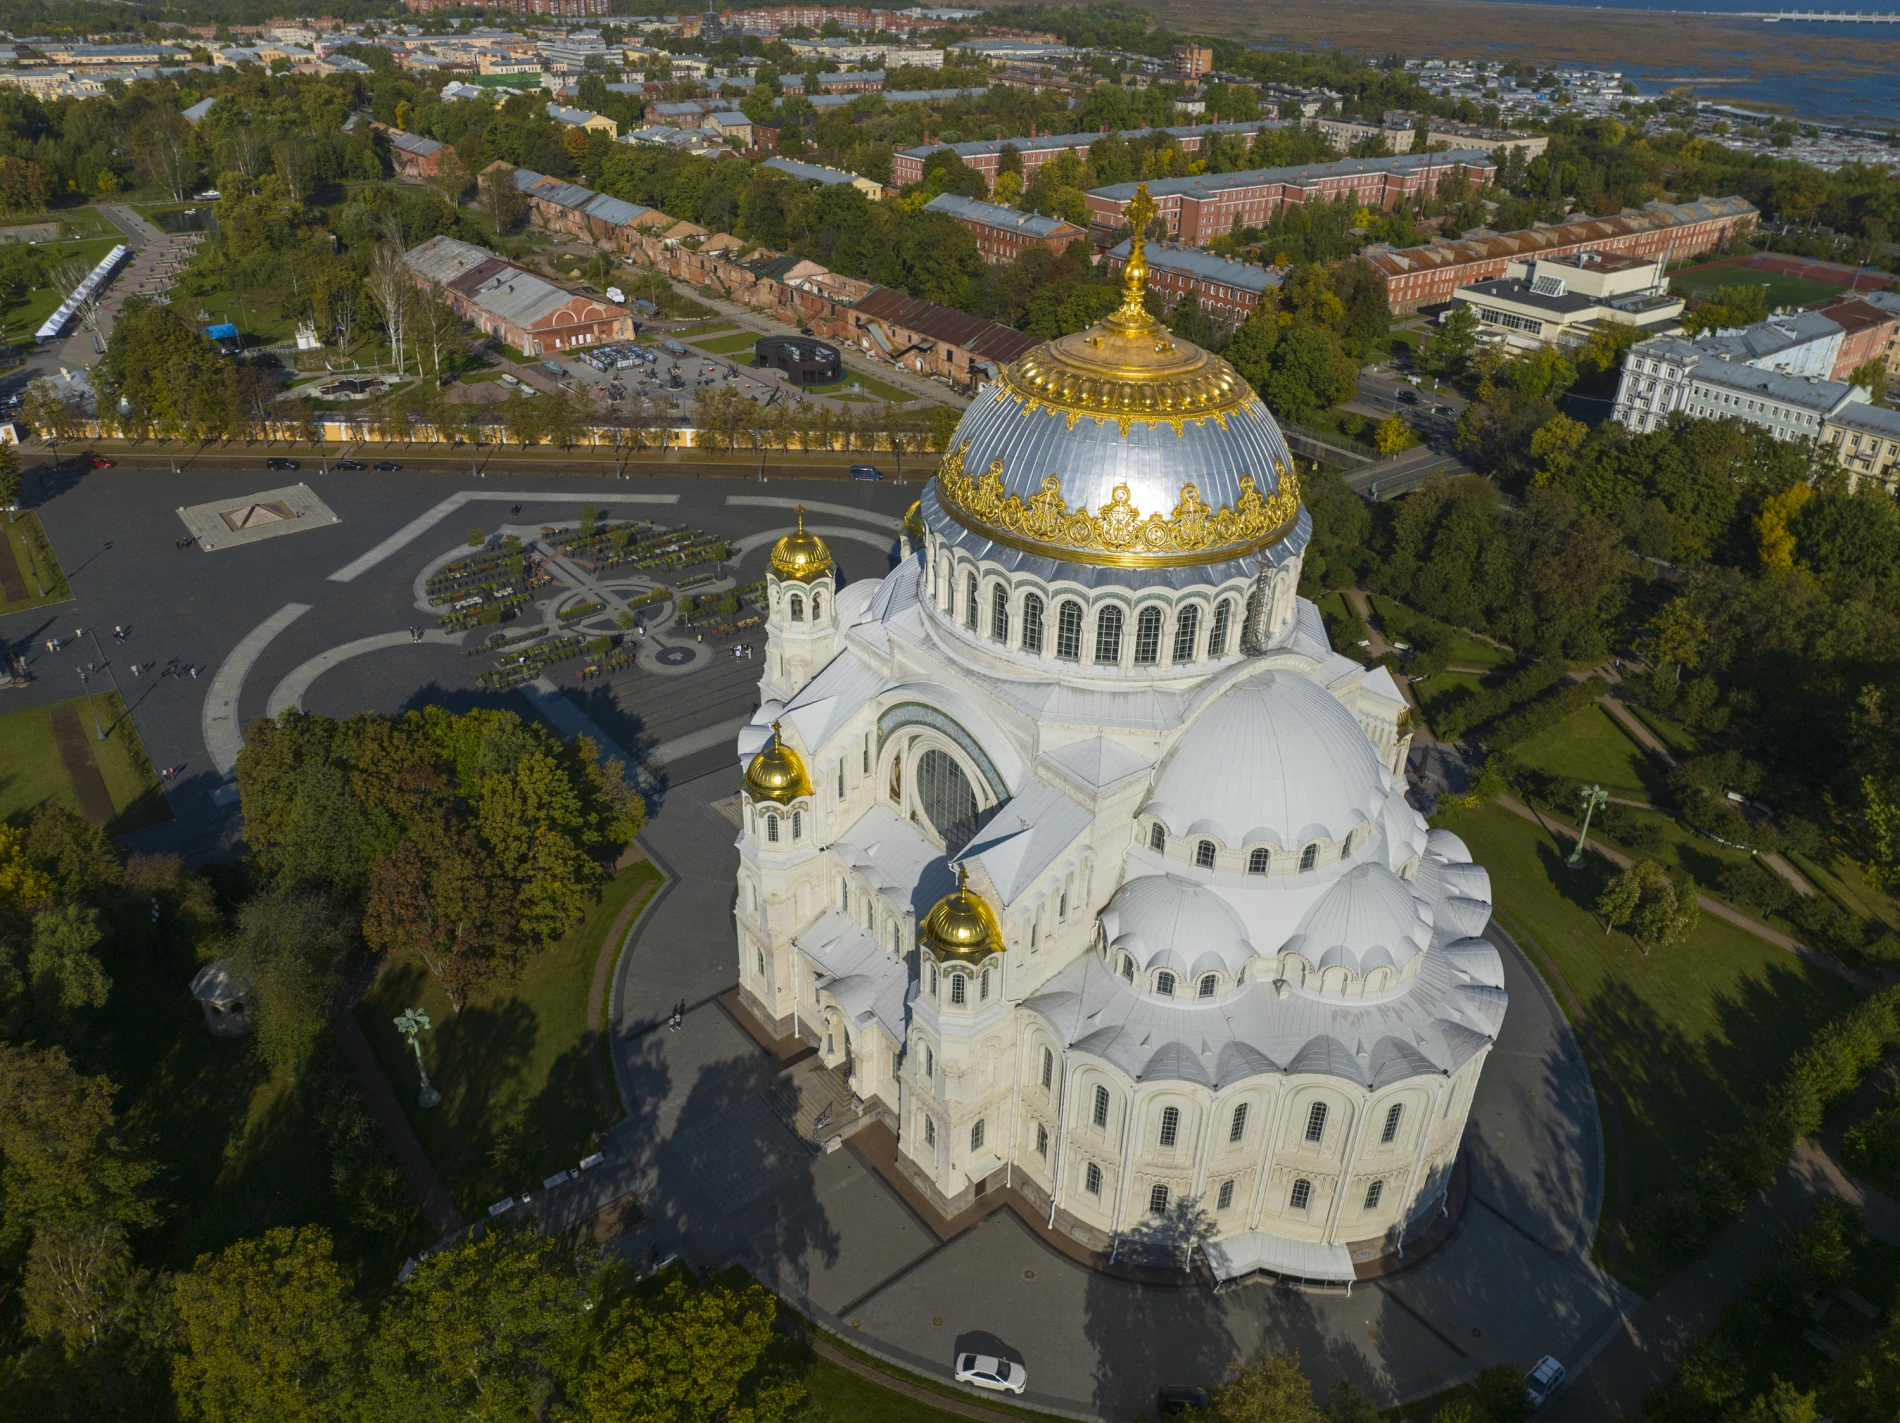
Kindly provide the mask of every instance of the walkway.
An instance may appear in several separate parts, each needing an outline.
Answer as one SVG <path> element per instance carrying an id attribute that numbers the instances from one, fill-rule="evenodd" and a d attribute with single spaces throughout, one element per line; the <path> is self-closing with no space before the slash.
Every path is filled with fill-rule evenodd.
<path id="1" fill-rule="evenodd" d="M 1699 894 L 1696 899 L 1703 910 L 1748 932 L 1822 970 L 1830 973 L 1865 992 L 1881 986 L 1879 980 L 1858 971 L 1709 896 Z M 1551 834 L 1574 840 L 1578 838 L 1578 831 L 1508 796 L 1498 796 L 1498 806 L 1537 824 Z M 1589 848 L 1623 869 L 1628 869 L 1635 862 L 1629 857 L 1599 841 L 1588 844 Z"/>
<path id="2" fill-rule="evenodd" d="M 1374 660 L 1389 655 L 1398 656 L 1398 650 L 1383 634 L 1372 611 L 1367 592 L 1354 586 L 1343 591 L 1343 595 L 1367 630 L 1369 639 L 1367 654 Z M 1389 668 L 1390 675 L 1413 710 L 1413 731 L 1414 743 L 1421 746 L 1434 745 L 1436 741 L 1411 686 L 1411 677 L 1396 668 Z"/>
<path id="3" fill-rule="evenodd" d="M 1849 1180 L 1821 1141 L 1809 1139 L 1799 1144 L 1770 1191 L 1752 1198 L 1741 1217 L 1718 1234 L 1700 1259 L 1678 1271 L 1654 1296 L 1624 1317 L 1622 1326 L 1587 1369 L 1573 1373 L 1570 1387 L 1539 1417 L 1551 1423 L 1593 1423 L 1639 1416 L 1645 1395 L 1670 1378 L 1686 1345 L 1714 1331 L 1722 1310 L 1760 1270 L 1780 1233 L 1804 1218 L 1821 1195 L 1834 1194 L 1863 1209 L 1871 1235 L 1900 1245 L 1900 1205 Z"/>

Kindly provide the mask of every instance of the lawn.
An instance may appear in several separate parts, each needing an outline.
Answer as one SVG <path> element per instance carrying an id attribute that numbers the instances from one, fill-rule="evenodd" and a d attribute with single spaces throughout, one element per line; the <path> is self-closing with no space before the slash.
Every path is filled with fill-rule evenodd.
<path id="1" fill-rule="evenodd" d="M 1818 1025 L 1858 1000 L 1854 988 L 1745 932 L 1705 913 L 1685 946 L 1645 958 L 1625 934 L 1606 934 L 1590 909 L 1613 869 L 1594 855 L 1576 872 L 1561 863 L 1568 845 L 1498 806 L 1456 813 L 1446 821 L 1489 872 L 1500 920 L 1522 942 L 1529 939 L 1553 960 L 1593 1026 L 1625 1103 L 1634 1203 L 1673 1186 L 1716 1140 L 1736 1129 Z M 1653 1290 L 1663 1273 L 1652 1263 L 1635 1255 L 1618 1264 L 1618 1275 L 1639 1290 Z"/>
<path id="2" fill-rule="evenodd" d="M 1671 287 L 1678 294 L 1696 300 L 1711 296 L 1722 285 L 1751 285 L 1768 288 L 1767 300 L 1770 309 L 1783 306 L 1806 306 L 1840 294 L 1845 288 L 1840 285 L 1776 273 L 1742 265 L 1738 259 L 1684 269 L 1671 276 Z"/>
<path id="3" fill-rule="evenodd" d="M 1700 739 L 1694 731 L 1651 709 L 1626 700 L 1623 705 L 1678 758 L 1700 755 L 1703 749 Z"/>
<path id="4" fill-rule="evenodd" d="M 412 961 L 394 962 L 385 969 L 358 1009 L 359 1019 L 446 1186 L 465 1215 L 480 1218 L 492 1202 L 537 1186 L 555 1170 L 572 1166 L 593 1150 L 592 1133 L 609 1124 L 595 1098 L 584 1041 L 587 997 L 600 953 L 619 949 L 602 943 L 623 906 L 662 876 L 643 860 L 617 873 L 579 927 L 556 945 L 530 961 L 517 982 L 453 1010 L 439 982 Z M 440 1106 L 426 1112 L 416 1106 L 416 1066 L 392 1019 L 411 1006 L 425 1010 L 434 1027 L 423 1041 L 431 1078 L 444 1097 Z"/>
<path id="5" fill-rule="evenodd" d="M 1421 629 L 1441 629 L 1449 636 L 1450 666 L 1473 667 L 1489 671 L 1504 667 L 1515 661 L 1515 653 L 1381 595 L 1369 594 L 1368 600 L 1384 631 L 1396 640 L 1412 642 Z"/>
<path id="6" fill-rule="evenodd" d="M 695 339 L 691 344 L 698 349 L 712 354 L 729 355 L 752 351 L 760 337 L 757 333 L 742 332 L 737 334 L 718 336 L 707 339 Z"/>
<path id="7" fill-rule="evenodd" d="M 69 292 L 62 286 L 56 284 L 29 290 L 0 312 L 0 324 L 17 339 L 28 339 L 65 299 Z M 42 245 L 39 250 L 45 254 L 50 265 L 70 257 L 83 261 L 90 270 L 121 241 L 113 236 Z"/>
<path id="8" fill-rule="evenodd" d="M 1474 674 L 1446 672 L 1412 680 L 1409 687 L 1430 724 L 1454 707 L 1465 701 L 1483 686 L 1485 679 Z"/>
<path id="9" fill-rule="evenodd" d="M 890 403 L 903 404 L 923 398 L 872 377 L 848 370 L 844 379 L 832 385 L 807 387 L 807 393 L 831 396 L 835 398 L 850 398 L 843 392 L 849 392 L 854 385 L 860 387 L 865 394 Z"/>
<path id="10" fill-rule="evenodd" d="M 54 706 L 18 711 L 0 718 L 0 821 L 20 822 L 45 800 L 53 799 L 77 813 L 80 803 L 56 748 L 51 715 L 61 705 L 75 710 L 115 812 L 105 831 L 115 837 L 173 818 L 138 734 L 117 693 L 105 691 L 94 693 L 91 709 L 84 697 Z M 94 709 L 108 734 L 104 741 L 95 739 Z"/>
<path id="11" fill-rule="evenodd" d="M 1606 709 L 1593 703 L 1560 723 L 1513 748 L 1513 754 L 1526 765 L 1556 775 L 1603 786 L 1611 795 L 1629 799 L 1650 800 L 1665 793 L 1663 768 L 1638 745 Z"/>
<path id="12" fill-rule="evenodd" d="M 0 584 L 0 616 L 34 607 L 69 601 L 73 595 L 37 514 L 29 512 L 4 521 L 9 555 L 18 570 L 25 597 L 12 600 L 5 598 L 4 586 Z M 46 595 L 39 595 L 43 585 Z"/>

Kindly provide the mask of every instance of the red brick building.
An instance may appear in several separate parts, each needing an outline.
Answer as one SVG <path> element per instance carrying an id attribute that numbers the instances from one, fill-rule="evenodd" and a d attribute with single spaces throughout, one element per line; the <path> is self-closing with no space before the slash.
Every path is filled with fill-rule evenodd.
<path id="1" fill-rule="evenodd" d="M 1436 189 L 1443 177 L 1462 169 L 1473 191 L 1491 182 L 1497 171 L 1488 154 L 1477 149 L 1362 159 L 1149 181 L 1147 188 L 1169 235 L 1196 247 L 1230 232 L 1236 223 L 1260 227 L 1288 207 L 1314 201 L 1330 202 L 1340 197 L 1377 212 Z M 1126 226 L 1125 211 L 1141 185 L 1131 182 L 1089 191 L 1085 196 L 1094 226 L 1114 233 Z"/>
<path id="2" fill-rule="evenodd" d="M 921 374 L 942 377 L 959 390 L 970 392 L 991 380 L 1002 365 L 1014 361 L 1041 344 L 1040 338 L 887 288 L 875 287 L 852 307 L 840 311 L 831 322 L 813 324 L 814 333 L 856 345 L 868 353 Z"/>
<path id="3" fill-rule="evenodd" d="M 417 285 L 436 290 L 464 318 L 484 334 L 497 337 L 530 357 L 634 337 L 630 311 L 597 297 L 569 291 L 480 247 L 439 235 L 411 250 L 402 259 Z"/>
<path id="4" fill-rule="evenodd" d="M 392 166 L 397 175 L 417 179 L 427 179 L 437 176 L 446 146 L 438 141 L 378 123 L 374 127 L 384 132 L 388 139 Z"/>
<path id="5" fill-rule="evenodd" d="M 1087 238 L 1086 232 L 1072 223 L 943 193 L 924 206 L 926 211 L 948 215 L 972 232 L 983 260 L 992 264 L 1012 261 L 1029 246 L 1043 246 L 1059 255 L 1073 241 Z"/>
<path id="6" fill-rule="evenodd" d="M 1843 328 L 1845 335 L 1829 379 L 1844 381 L 1856 370 L 1872 361 L 1885 360 L 1900 324 L 1900 314 L 1881 309 L 1850 295 L 1824 304 L 1817 310 Z"/>
<path id="7" fill-rule="evenodd" d="M 579 18 L 608 16 L 611 12 L 611 0 L 478 0 L 479 5 L 488 11 Z M 432 11 L 465 8 L 470 0 L 405 0 L 408 9 L 415 13 L 428 13 Z"/>
<path id="8" fill-rule="evenodd" d="M 1403 249 L 1371 248 L 1362 254 L 1384 280 L 1389 307 L 1395 315 L 1414 312 L 1424 306 L 1449 302 L 1457 288 L 1503 276 L 1512 263 L 1528 257 L 1552 257 L 1590 249 L 1672 261 L 1721 247 L 1737 230 L 1752 226 L 1759 212 L 1743 198 L 1733 196 L 1671 205 L 1655 202 L 1625 214 Z"/>
<path id="9" fill-rule="evenodd" d="M 1149 270 L 1148 288 L 1164 293 L 1171 305 L 1192 298 L 1217 321 L 1230 326 L 1246 321 L 1267 291 L 1282 285 L 1284 270 L 1232 260 L 1199 249 L 1149 241 L 1143 250 Z M 1104 272 L 1117 278 L 1126 263 L 1130 245 L 1126 239 L 1105 254 Z"/>

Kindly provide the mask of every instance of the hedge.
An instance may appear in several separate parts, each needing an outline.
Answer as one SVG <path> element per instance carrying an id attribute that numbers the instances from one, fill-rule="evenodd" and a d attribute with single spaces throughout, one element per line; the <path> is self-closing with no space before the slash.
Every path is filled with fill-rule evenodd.
<path id="1" fill-rule="evenodd" d="M 1489 749 L 1496 751 L 1516 745 L 1560 723 L 1591 704 L 1601 694 L 1603 685 L 1598 679 L 1590 678 L 1582 682 L 1568 685 L 1546 700 L 1535 702 L 1494 722 L 1482 730 L 1480 738 Z"/>
<path id="2" fill-rule="evenodd" d="M 1434 720 L 1434 733 L 1441 741 L 1456 741 L 1471 729 L 1505 715 L 1514 708 L 1536 697 L 1567 673 L 1568 667 L 1558 659 L 1534 663 L 1519 670 L 1497 686 L 1478 689 L 1471 697 L 1448 709 Z"/>

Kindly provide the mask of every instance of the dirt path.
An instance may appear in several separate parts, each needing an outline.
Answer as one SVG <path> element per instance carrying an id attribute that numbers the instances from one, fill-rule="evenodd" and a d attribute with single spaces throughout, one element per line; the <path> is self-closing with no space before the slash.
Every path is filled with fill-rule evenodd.
<path id="1" fill-rule="evenodd" d="M 1870 991 L 1879 986 L 1879 981 L 1819 952 L 1715 899 L 1698 894 L 1698 903 L 1703 910 L 1780 948 L 1864 991 Z M 1497 802 L 1499 806 L 1536 824 L 1554 836 L 1576 840 L 1578 833 L 1576 829 L 1550 818 L 1510 797 L 1500 796 Z M 1623 869 L 1629 868 L 1634 861 L 1600 842 L 1588 842 L 1587 847 Z"/>
<path id="2" fill-rule="evenodd" d="M 1356 588 L 1342 589 L 1344 597 L 1368 631 L 1368 654 L 1375 660 L 1388 654 L 1397 655 L 1397 650 L 1377 627 L 1366 591 Z M 1389 668 L 1391 676 L 1414 713 L 1412 722 L 1414 743 L 1420 745 L 1437 744 L 1411 686 L 1411 679 L 1395 668 Z"/>
<path id="3" fill-rule="evenodd" d="M 74 707 L 60 706 L 51 711 L 51 720 L 57 746 L 65 769 L 77 797 L 81 814 L 96 827 L 103 828 L 114 816 L 114 808 L 102 776 L 93 759 L 90 742 Z"/>

